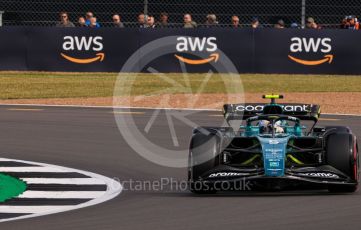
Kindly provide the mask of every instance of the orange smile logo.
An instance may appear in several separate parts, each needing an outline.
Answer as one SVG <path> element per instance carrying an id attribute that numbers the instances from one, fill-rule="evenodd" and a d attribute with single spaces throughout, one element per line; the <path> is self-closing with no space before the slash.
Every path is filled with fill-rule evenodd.
<path id="1" fill-rule="evenodd" d="M 92 63 L 98 61 L 102 62 L 104 60 L 105 54 L 103 53 L 97 53 L 95 57 L 82 59 L 78 58 L 75 58 L 67 55 L 63 53 L 61 53 L 61 56 L 67 60 L 74 63 L 81 64 L 87 64 Z"/>
<path id="2" fill-rule="evenodd" d="M 288 58 L 293 61 L 300 64 L 310 66 L 320 65 L 328 62 L 330 64 L 332 63 L 334 56 L 331 54 L 327 54 L 329 55 L 325 55 L 323 59 L 317 60 L 305 60 L 296 58 L 290 55 L 288 55 Z"/>
<path id="3" fill-rule="evenodd" d="M 175 57 L 179 60 L 185 63 L 193 65 L 199 65 L 208 63 L 213 62 L 211 61 L 217 62 L 219 58 L 219 54 L 217 53 L 213 53 L 209 55 L 209 58 L 197 60 L 189 59 L 175 54 Z"/>

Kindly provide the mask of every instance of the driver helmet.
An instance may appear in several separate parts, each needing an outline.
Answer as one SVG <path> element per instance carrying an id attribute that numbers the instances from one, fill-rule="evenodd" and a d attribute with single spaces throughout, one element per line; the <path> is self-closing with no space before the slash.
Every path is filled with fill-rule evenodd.
<path id="1" fill-rule="evenodd" d="M 282 121 L 278 120 L 280 121 L 275 122 L 273 129 L 274 128 L 275 129 L 275 133 L 284 133 L 284 129 L 285 128 L 281 127 L 282 123 Z"/>
<path id="2" fill-rule="evenodd" d="M 261 120 L 258 122 L 258 126 L 260 127 L 260 133 L 266 133 L 268 131 L 268 127 L 270 123 L 268 120 Z"/>

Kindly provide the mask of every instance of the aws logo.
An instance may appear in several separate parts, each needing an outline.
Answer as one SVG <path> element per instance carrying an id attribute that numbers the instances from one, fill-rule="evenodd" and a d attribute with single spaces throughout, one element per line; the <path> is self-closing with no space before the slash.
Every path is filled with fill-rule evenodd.
<path id="1" fill-rule="evenodd" d="M 74 36 L 64 36 L 63 41 L 62 48 L 64 52 L 60 53 L 62 57 L 71 62 L 79 64 L 87 64 L 92 63 L 98 61 L 103 61 L 105 57 L 105 55 L 102 51 L 103 49 L 103 45 L 102 40 L 104 39 L 100 36 L 91 37 L 80 36 L 82 37 Z M 64 54 L 72 51 L 82 52 L 86 52 L 91 51 L 91 53 L 95 53 L 92 56 L 85 58 L 74 57 L 74 56 L 76 52 L 71 52 L 73 53 L 72 57 L 70 54 Z"/>
<path id="2" fill-rule="evenodd" d="M 202 52 L 206 52 L 210 53 L 208 58 L 202 59 L 189 59 L 175 53 L 175 57 L 179 60 L 185 63 L 192 65 L 200 65 L 212 62 L 212 61 L 217 62 L 219 58 L 219 53 L 215 53 L 215 52 L 218 48 L 216 42 L 216 37 L 205 37 L 201 38 L 197 37 L 178 37 L 177 40 L 176 50 L 181 53 L 184 52 L 195 52 L 197 51 Z"/>
<path id="3" fill-rule="evenodd" d="M 293 37 L 291 39 L 290 52 L 294 54 L 288 56 L 288 58 L 293 61 L 300 64 L 309 66 L 313 66 L 320 65 L 326 63 L 327 63 L 331 64 L 333 60 L 334 57 L 335 56 L 329 53 L 332 51 L 331 41 L 332 42 L 331 38 L 305 38 Z M 312 60 L 308 60 L 297 58 L 293 55 L 298 53 L 322 53 L 323 57 L 320 59 Z"/>

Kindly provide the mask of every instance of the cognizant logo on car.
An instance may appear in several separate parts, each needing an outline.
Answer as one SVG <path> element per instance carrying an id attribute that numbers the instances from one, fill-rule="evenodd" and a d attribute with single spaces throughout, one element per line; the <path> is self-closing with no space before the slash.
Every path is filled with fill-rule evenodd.
<path id="1" fill-rule="evenodd" d="M 310 105 L 305 104 L 303 105 L 279 105 L 282 107 L 284 111 L 289 112 L 306 112 L 310 110 Z M 237 110 L 235 111 L 245 112 L 243 111 L 250 112 L 262 112 L 264 108 L 264 105 L 239 105 L 235 108 Z"/>
<path id="2" fill-rule="evenodd" d="M 219 53 L 215 52 L 218 49 L 216 41 L 216 37 L 184 37 L 182 36 L 177 38 L 176 50 L 180 53 L 189 52 L 197 52 L 195 51 L 203 52 L 207 52 L 209 53 L 209 57 L 202 59 L 193 59 L 187 58 L 179 54 L 175 54 L 175 56 L 179 61 L 192 65 L 199 65 L 208 63 L 213 61 L 217 62 L 219 58 Z"/>
<path id="3" fill-rule="evenodd" d="M 299 64 L 310 66 L 314 66 L 319 65 L 326 63 L 332 64 L 333 59 L 334 55 L 330 53 L 332 51 L 331 38 L 325 37 L 327 38 L 313 38 L 297 37 L 293 37 L 290 41 L 290 54 L 288 56 L 289 59 Z M 296 56 L 300 53 L 306 53 L 308 54 L 313 53 L 317 54 L 318 53 L 322 53 L 323 57 L 321 59 L 311 60 L 304 60 Z"/>
<path id="4" fill-rule="evenodd" d="M 81 36 L 82 37 L 74 36 L 64 36 L 63 39 L 62 50 L 64 50 L 60 54 L 63 58 L 71 62 L 79 64 L 87 64 L 92 63 L 98 61 L 103 61 L 105 57 L 104 52 L 100 52 L 103 50 L 103 42 L 102 44 L 103 38 L 100 36 L 91 37 Z M 89 57 L 83 58 L 73 56 L 80 52 L 91 53 Z"/>

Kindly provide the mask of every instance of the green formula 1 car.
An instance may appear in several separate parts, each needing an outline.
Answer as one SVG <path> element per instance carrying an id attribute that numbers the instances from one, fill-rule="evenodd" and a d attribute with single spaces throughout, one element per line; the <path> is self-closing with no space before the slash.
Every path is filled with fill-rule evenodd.
<path id="1" fill-rule="evenodd" d="M 307 104 L 279 104 L 274 100 L 283 98 L 283 95 L 264 95 L 264 99 L 272 99 L 270 104 L 230 104 L 224 105 L 224 117 L 229 125 L 233 121 L 243 121 L 239 129 L 228 127 L 198 127 L 194 129 L 190 145 L 189 158 L 188 178 L 191 191 L 195 193 L 214 193 L 220 190 L 247 190 L 264 189 L 268 190 L 295 189 L 310 187 L 327 189 L 332 192 L 353 192 L 357 189 L 359 178 L 359 157 L 356 137 L 348 127 L 336 126 L 316 127 L 320 114 L 320 106 Z M 305 123 L 310 123 L 310 128 L 306 128 Z"/>

